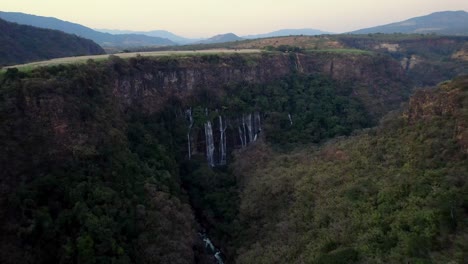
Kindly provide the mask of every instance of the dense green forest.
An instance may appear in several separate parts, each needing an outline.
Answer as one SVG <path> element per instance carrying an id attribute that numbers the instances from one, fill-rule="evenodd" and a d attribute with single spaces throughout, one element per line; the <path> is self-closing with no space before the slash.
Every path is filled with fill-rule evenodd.
<path id="1" fill-rule="evenodd" d="M 277 153 L 265 144 L 257 146 L 237 154 L 236 163 L 232 166 L 243 188 L 240 192 L 239 226 L 242 231 L 238 236 L 238 263 L 466 263 L 468 256 L 467 224 L 468 194 L 467 132 L 468 78 L 464 77 L 430 91 L 421 91 L 415 94 L 406 110 L 389 115 L 378 127 L 363 131 L 353 136 L 332 141 L 318 148 L 306 147 L 287 153 Z"/>
<path id="2" fill-rule="evenodd" d="M 88 263 L 127 263 L 132 262 L 155 263 L 191 263 L 194 222 L 190 207 L 183 201 L 177 177 L 177 165 L 171 150 L 161 142 L 166 142 L 158 116 L 149 116 L 144 118 L 130 114 L 123 116 L 113 101 L 106 83 L 110 76 L 101 69 L 90 66 L 86 67 L 48 68 L 27 76 L 10 69 L 2 79 L 2 99 L 1 162 L 3 191 L 2 200 L 2 263 L 67 263 L 71 262 Z M 65 119 L 59 119 L 50 114 L 60 108 L 58 115 Z M 64 128 L 71 134 L 63 135 Z M 173 255 L 182 259 L 175 262 Z"/>
<path id="3" fill-rule="evenodd" d="M 386 104 L 379 98 L 355 95 L 364 82 L 334 79 L 320 72 L 305 74 L 293 70 L 287 75 L 264 82 L 227 82 L 217 88 L 202 86 L 187 90 L 178 89 L 153 91 L 145 83 L 153 72 L 184 67 L 182 59 L 165 58 L 154 61 L 139 57 L 126 60 L 113 57 L 103 62 L 90 61 L 82 65 L 60 65 L 24 71 L 9 69 L 0 75 L 0 169 L 2 176 L 0 183 L 0 263 L 212 263 L 197 232 L 207 232 L 223 253 L 226 263 L 381 263 L 386 262 L 437 263 L 466 261 L 467 171 L 466 156 L 467 78 L 460 78 L 435 90 L 417 92 L 404 111 L 390 114 L 379 123 L 371 103 Z M 228 121 L 230 155 L 228 165 L 211 168 L 206 161 L 203 128 L 207 121 L 215 122 L 221 115 Z M 235 143 L 238 117 L 255 111 L 261 113 L 262 130 L 257 141 L 243 148 Z M 201 65 L 224 65 L 237 62 L 239 68 L 257 63 L 250 57 L 204 55 L 196 60 Z M 198 140 L 197 151 L 191 160 L 187 159 L 186 133 L 189 125 L 185 113 L 190 108 L 194 116 L 193 134 Z M 376 76 L 377 82 L 382 90 L 395 85 L 385 76 Z M 374 62 L 377 70 L 385 60 L 363 55 L 362 60 Z M 143 98 L 155 98 L 156 105 L 148 108 Z M 139 91 L 127 82 L 132 79 L 142 87 Z M 365 82 L 372 86 L 371 75 L 365 75 Z M 402 91 L 410 88 L 401 80 Z M 176 71 L 168 76 L 180 76 Z M 388 73 L 392 68 L 381 67 Z"/>
<path id="4" fill-rule="evenodd" d="M 43 29 L 31 26 L 21 25 L 0 19 L 0 44 L 0 66 L 20 64 L 27 62 L 52 59 L 53 58 L 103 54 L 106 52 L 98 45 L 90 40 L 56 30 Z"/>

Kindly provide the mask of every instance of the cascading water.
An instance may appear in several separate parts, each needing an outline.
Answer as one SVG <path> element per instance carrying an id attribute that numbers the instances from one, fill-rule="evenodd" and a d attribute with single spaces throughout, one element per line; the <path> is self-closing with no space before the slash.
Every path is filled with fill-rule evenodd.
<path id="1" fill-rule="evenodd" d="M 223 121 L 222 116 L 219 116 L 219 122 L 220 140 L 220 156 L 219 165 L 226 165 L 226 137 L 225 133 L 227 125 L 228 124 L 223 124 Z"/>
<path id="2" fill-rule="evenodd" d="M 211 121 L 207 121 L 205 124 L 205 128 L 206 148 L 206 153 L 208 164 L 212 167 L 216 166 L 215 165 L 214 158 L 214 150 L 215 150 L 213 137 L 213 133 L 212 128 Z"/>
<path id="3" fill-rule="evenodd" d="M 252 128 L 252 114 L 248 114 L 246 117 L 245 123 L 246 123 L 249 139 L 248 138 L 249 142 L 253 142 L 254 140 L 254 136 L 253 134 L 254 132 Z"/>
<path id="4" fill-rule="evenodd" d="M 288 118 L 290 122 L 290 126 L 294 125 L 293 124 L 292 118 L 290 113 L 288 113 Z"/>
<path id="5" fill-rule="evenodd" d="M 213 244 L 206 234 L 198 233 L 200 237 L 204 243 L 205 244 L 205 248 L 213 255 L 217 263 L 218 264 L 224 264 L 223 260 L 222 259 L 220 250 L 217 249 Z"/>
<path id="6" fill-rule="evenodd" d="M 245 118 L 243 114 L 242 116 L 242 128 L 243 132 L 244 146 L 246 146 L 249 142 L 247 136 L 246 127 Z"/>
<path id="7" fill-rule="evenodd" d="M 211 251 L 215 252 L 215 248 L 210 239 L 206 237 L 202 240 L 205 242 L 205 247 L 211 249 Z"/>
<path id="8" fill-rule="evenodd" d="M 205 122 L 204 127 L 205 134 L 206 156 L 208 164 L 212 167 L 219 166 L 223 166 L 227 164 L 227 143 L 228 139 L 225 132 L 228 130 L 228 120 L 221 115 L 218 115 L 218 126 L 214 124 L 209 120 Z M 259 112 L 254 112 L 243 115 L 237 119 L 237 128 L 239 135 L 241 149 L 258 139 L 258 134 L 262 131 L 261 124 L 261 117 Z M 188 121 L 187 141 L 188 157 L 189 161 L 195 152 L 196 148 L 193 144 L 192 132 L 194 124 L 192 108 L 186 110 L 186 118 Z M 216 144 L 213 134 L 213 129 L 219 132 L 219 137 L 216 137 Z M 208 109 L 205 109 L 205 114 L 208 118 Z"/>
<path id="9" fill-rule="evenodd" d="M 217 251 L 214 256 L 218 263 L 219 264 L 224 264 L 224 263 L 221 257 L 221 252 L 219 251 Z"/>
<path id="10" fill-rule="evenodd" d="M 261 123 L 260 114 L 261 113 L 257 112 L 252 113 L 254 114 L 250 113 L 246 115 L 242 115 L 242 119 L 239 119 L 239 124 L 238 129 L 241 146 L 243 148 L 250 144 L 251 143 L 256 141 L 261 130 Z"/>
<path id="11" fill-rule="evenodd" d="M 241 146 L 242 148 L 245 147 L 246 144 L 245 144 L 243 135 L 242 130 L 240 125 L 238 128 L 240 140 L 241 142 Z"/>
<path id="12" fill-rule="evenodd" d="M 188 158 L 190 161 L 192 153 L 191 148 L 191 130 L 193 126 L 194 121 L 193 118 L 192 114 L 192 110 L 191 108 L 187 110 L 186 111 L 186 115 L 188 119 L 189 123 L 187 135 L 188 153 Z"/>
<path id="13" fill-rule="evenodd" d="M 255 112 L 254 114 L 254 118 L 253 123 L 255 135 L 254 138 L 254 140 L 255 142 L 257 138 L 259 133 L 261 132 L 261 123 L 260 116 L 259 112 Z"/>

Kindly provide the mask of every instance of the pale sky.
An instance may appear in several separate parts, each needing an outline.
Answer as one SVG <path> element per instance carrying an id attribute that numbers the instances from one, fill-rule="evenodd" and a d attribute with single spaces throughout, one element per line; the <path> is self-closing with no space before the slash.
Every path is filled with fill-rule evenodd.
<path id="1" fill-rule="evenodd" d="M 154 0 L 2 0 L 0 4 L 0 11 L 19 12 L 43 16 L 55 17 L 59 19 L 81 24 L 93 28 L 100 28 L 145 31 L 163 29 L 187 37 L 210 37 L 217 34 L 232 32 L 240 36 L 251 34 L 265 33 L 286 28 L 313 28 L 338 33 L 405 20 L 412 17 L 426 15 L 433 12 L 451 10 L 461 10 L 468 11 L 468 0 L 326 0 L 322 1 L 312 0 L 165 0 L 158 1 Z"/>

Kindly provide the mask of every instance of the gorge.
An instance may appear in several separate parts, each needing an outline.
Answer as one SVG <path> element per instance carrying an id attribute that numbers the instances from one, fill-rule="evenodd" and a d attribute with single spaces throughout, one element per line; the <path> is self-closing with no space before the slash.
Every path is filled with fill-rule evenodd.
<path id="1" fill-rule="evenodd" d="M 89 61 L 83 64 L 42 67 L 27 71 L 8 69 L 0 75 L 0 132 L 1 210 L 0 263 L 55 263 L 59 262 L 106 263 L 330 263 L 446 261 L 466 259 L 466 227 L 463 222 L 467 215 L 466 178 L 466 77 L 459 77 L 435 90 L 417 91 L 410 101 L 414 89 L 422 83 L 432 86 L 466 72 L 466 63 L 455 58 L 445 60 L 453 69 L 430 79 L 425 77 L 427 69 L 437 69 L 439 61 L 417 54 L 419 66 L 410 67 L 406 59 L 412 51 L 389 54 L 363 40 L 350 39 L 353 45 L 367 45 L 372 48 L 313 52 L 264 52 L 256 54 L 217 54 L 184 56 L 120 58 L 112 55 L 105 61 Z M 448 58 L 465 43 L 443 46 Z"/>

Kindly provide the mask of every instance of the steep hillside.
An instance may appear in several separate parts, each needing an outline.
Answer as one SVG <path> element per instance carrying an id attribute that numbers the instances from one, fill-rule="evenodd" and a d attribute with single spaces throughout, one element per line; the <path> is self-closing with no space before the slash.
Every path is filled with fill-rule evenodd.
<path id="1" fill-rule="evenodd" d="M 43 28 L 50 29 L 59 30 L 69 34 L 73 34 L 90 39 L 103 46 L 133 47 L 136 46 L 154 46 L 175 45 L 176 43 L 169 40 L 169 39 L 157 37 L 152 37 L 141 34 L 120 34 L 116 35 L 99 32 L 87 27 L 78 24 L 60 20 L 56 18 L 38 16 L 15 12 L 0 12 L 0 18 L 11 22 Z"/>
<path id="2" fill-rule="evenodd" d="M 377 123 L 378 119 L 408 99 L 412 85 L 398 61 L 389 56 L 371 52 L 324 52 L 311 53 L 273 52 L 254 54 L 211 54 L 194 56 L 136 57 L 124 60 L 112 55 L 108 60 L 77 65 L 60 65 L 23 71 L 8 69 L 0 74 L 0 169 L 0 263 L 50 263 L 65 262 L 88 263 L 214 263 L 216 254 L 228 262 L 298 263 L 315 261 L 332 262 L 334 257 L 347 260 L 389 260 L 395 262 L 413 258 L 428 259 L 427 252 L 438 254 L 434 259 L 449 259 L 449 252 L 463 257 L 464 230 L 460 228 L 464 203 L 459 194 L 465 183 L 457 177 L 447 177 L 448 182 L 457 182 L 453 188 L 443 181 L 412 193 L 413 183 L 408 176 L 417 175 L 416 182 L 425 182 L 426 168 L 435 169 L 428 183 L 439 182 L 439 170 L 463 176 L 463 155 L 456 144 L 465 140 L 463 111 L 457 111 L 465 93 L 447 84 L 447 94 L 426 96 L 427 103 L 415 110 L 420 115 L 408 114 L 405 123 L 392 122 L 381 130 L 370 130 L 368 137 L 377 136 L 376 149 L 360 147 L 370 144 L 366 137 L 340 141 L 344 147 L 331 151 L 324 149 L 318 152 L 311 150 L 336 137 L 348 136 Z M 440 102 L 446 118 L 425 124 L 412 121 L 430 113 L 439 114 L 441 110 L 430 110 L 432 98 L 446 98 L 449 103 Z M 436 212 L 430 210 L 410 214 L 419 204 L 419 195 L 431 194 L 436 191 L 430 203 L 449 205 Z M 393 202 L 403 189 L 411 197 L 400 204 L 409 206 L 400 212 Z M 418 242 L 427 238 L 444 239 L 439 248 Z M 429 139 L 434 136 L 454 137 L 458 140 L 424 141 L 426 134 Z M 349 180 L 363 181 L 363 185 L 339 185 Z M 381 184 L 391 185 L 376 198 L 372 195 L 381 191 Z M 367 222 L 358 222 L 353 205 Z M 349 196 L 354 201 L 369 201 L 355 204 L 343 199 Z M 414 222 L 418 232 L 413 235 L 409 231 Z M 435 224 L 441 218 L 440 236 Z M 323 177 L 313 175 L 326 170 Z M 337 219 L 353 221 L 335 223 Z M 446 209 L 454 215 L 447 218 Z M 314 211 L 315 205 L 324 210 Z"/>
<path id="3" fill-rule="evenodd" d="M 60 57 L 105 54 L 104 50 L 97 44 L 90 40 L 71 35 L 55 30 L 42 29 L 30 26 L 20 25 L 15 23 L 11 23 L 0 19 L 0 30 L 2 33 L 0 36 L 0 66 L 5 65 L 19 64 L 33 61 L 44 60 Z"/>
<path id="4" fill-rule="evenodd" d="M 26 73 L 9 68 L 1 77 L 0 100 L 1 122 L 0 136 L 1 204 L 0 219 L 2 231 L 0 242 L 0 263 L 10 263 L 76 261 L 83 262 L 128 261 L 135 262 L 190 263 L 206 258 L 197 233 L 203 230 L 194 220 L 195 215 L 202 225 L 209 228 L 218 223 L 227 223 L 236 217 L 235 181 L 229 173 L 217 180 L 216 173 L 209 165 L 222 164 L 218 154 L 225 154 L 225 161 L 232 162 L 231 152 L 255 141 L 260 128 L 272 143 L 284 133 L 292 138 L 287 143 L 296 144 L 309 141 L 320 142 L 332 136 L 349 134 L 354 129 L 368 126 L 372 116 L 376 117 L 398 105 L 406 96 L 408 89 L 403 79 L 392 79 L 400 74 L 399 65 L 383 57 L 344 55 L 305 56 L 300 54 L 248 54 L 242 55 L 207 55 L 183 58 L 148 58 L 140 57 L 124 60 L 114 57 L 104 62 L 39 68 Z M 218 186 L 215 196 L 196 195 L 197 191 L 213 185 L 213 180 Z M 230 236 L 215 235 L 212 241 L 224 248 Z M 213 147 L 206 148 L 210 129 L 216 135 L 212 137 Z M 258 120 L 254 129 L 247 129 L 246 120 Z M 239 140 L 238 129 L 243 122 L 243 140 Z M 191 179 L 214 176 L 194 184 Z M 215 234 L 225 234 L 231 228 L 226 226 Z M 224 151 L 219 151 L 220 142 L 226 142 Z M 225 134 L 223 141 L 219 136 L 220 127 Z M 349 66 L 357 70 L 353 72 L 344 71 Z M 225 186 L 231 186 L 233 191 L 225 192 Z M 295 125 L 289 126 L 288 115 Z M 233 205 L 226 209 L 222 204 Z"/>
<path id="5" fill-rule="evenodd" d="M 380 126 L 345 139 L 339 139 L 317 148 L 307 147 L 285 154 L 277 153 L 265 144 L 259 144 L 237 153 L 235 163 L 232 167 L 241 187 L 239 206 L 239 225 L 234 246 L 239 254 L 236 263 L 466 263 L 468 256 L 468 231 L 467 227 L 468 207 L 468 181 L 467 177 L 468 133 L 468 77 L 464 76 L 450 83 L 445 83 L 436 90 L 422 90 L 417 92 L 403 112 L 395 113 L 385 119 Z"/>
<path id="6" fill-rule="evenodd" d="M 451 79 L 456 76 L 462 74 L 468 74 L 468 62 L 463 56 L 468 50 L 468 37 L 421 36 L 417 35 L 391 34 L 375 34 L 367 36 L 339 35 L 335 37 L 343 46 L 357 49 L 366 50 L 388 55 L 399 61 L 408 76 L 413 79 L 416 86 L 433 86 L 444 79 Z"/>
<path id="7" fill-rule="evenodd" d="M 353 34 L 385 33 L 404 33 L 409 34 L 413 33 L 418 34 L 424 34 L 433 33 L 441 35 L 468 35 L 468 13 L 464 11 L 446 11 L 442 12 L 437 12 L 424 16 L 413 18 L 407 20 L 386 25 L 363 29 L 351 32 Z"/>

